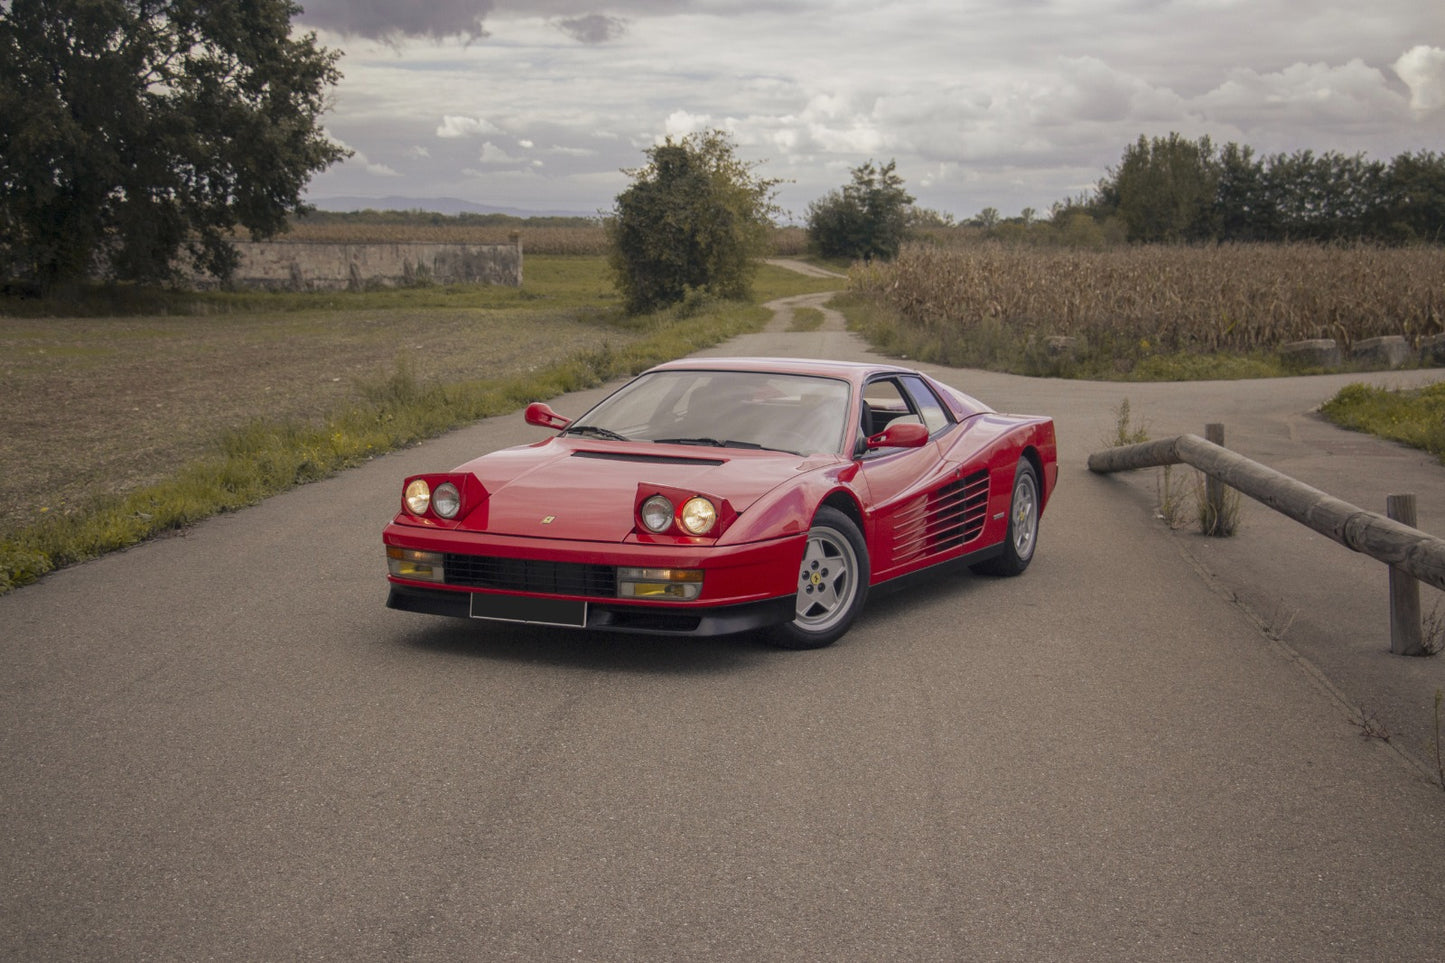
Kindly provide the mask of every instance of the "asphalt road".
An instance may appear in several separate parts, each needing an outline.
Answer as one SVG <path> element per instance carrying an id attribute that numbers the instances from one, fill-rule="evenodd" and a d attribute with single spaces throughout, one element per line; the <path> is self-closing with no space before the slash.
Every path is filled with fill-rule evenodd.
<path id="1" fill-rule="evenodd" d="M 19 960 L 501 960 L 1437 960 L 1445 943 L 1445 800 L 1417 738 L 1365 739 L 1356 716 L 1365 699 L 1407 720 L 1445 661 L 1397 659 L 1381 652 L 1382 574 L 1331 543 L 1301 542 L 1259 508 L 1228 546 L 1169 530 L 1153 517 L 1152 476 L 1097 478 L 1083 468 L 1126 395 L 1157 438 L 1224 420 L 1232 448 L 1299 468 L 1313 485 L 1373 475 L 1340 498 L 1421 483 L 1421 528 L 1440 532 L 1444 471 L 1421 456 L 1333 430 L 1307 413 L 1343 379 L 1182 386 L 1086 384 L 950 371 L 947 378 L 1001 409 L 1053 413 L 1060 427 L 1061 478 L 1032 568 L 1019 580 L 941 571 L 874 594 L 860 623 L 835 647 L 813 652 L 776 651 L 751 638 L 685 641 L 471 625 L 386 610 L 380 535 L 406 472 L 450 467 L 483 450 L 540 437 L 516 415 L 484 422 L 187 532 L 59 573 L 0 599 L 0 957 Z M 719 353 L 856 357 L 864 348 L 842 330 L 742 337 Z M 600 391 L 553 401 L 559 411 L 579 413 Z"/>

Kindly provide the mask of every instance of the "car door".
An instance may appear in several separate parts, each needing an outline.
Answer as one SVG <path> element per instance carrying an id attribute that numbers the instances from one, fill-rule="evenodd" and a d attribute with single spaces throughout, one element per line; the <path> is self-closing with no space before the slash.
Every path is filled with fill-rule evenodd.
<path id="1" fill-rule="evenodd" d="M 869 499 L 865 514 L 865 529 L 875 583 L 959 553 L 962 546 L 981 529 L 987 506 L 987 477 L 966 484 L 957 465 L 945 463 L 940 454 L 940 439 L 958 428 L 947 409 L 920 377 L 908 375 L 892 375 L 871 380 L 865 387 L 860 415 L 860 437 L 875 435 L 889 425 L 910 421 L 925 424 L 930 430 L 930 441 L 920 448 L 881 448 L 858 452 L 856 456 Z"/>

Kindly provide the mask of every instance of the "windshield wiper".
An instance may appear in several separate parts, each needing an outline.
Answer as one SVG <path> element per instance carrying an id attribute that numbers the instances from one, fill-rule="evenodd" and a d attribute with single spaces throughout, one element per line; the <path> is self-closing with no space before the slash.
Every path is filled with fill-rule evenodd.
<path id="1" fill-rule="evenodd" d="M 798 454 L 790 450 L 775 448 L 753 442 L 737 440 L 723 440 L 707 437 L 693 437 L 689 438 L 673 438 L 653 439 L 654 443 L 707 446 L 712 447 L 775 451 Z"/>
<path id="2" fill-rule="evenodd" d="M 565 429 L 561 434 L 569 434 L 588 435 L 609 440 L 624 441 L 631 441 L 628 437 L 608 428 L 594 425 L 582 425 L 578 426 L 571 426 Z"/>

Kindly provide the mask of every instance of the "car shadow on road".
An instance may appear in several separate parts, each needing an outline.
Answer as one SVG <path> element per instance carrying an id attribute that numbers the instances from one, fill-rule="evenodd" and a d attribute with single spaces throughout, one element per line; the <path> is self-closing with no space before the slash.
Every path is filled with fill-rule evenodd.
<path id="1" fill-rule="evenodd" d="M 828 657 L 829 648 L 806 653 L 771 646 L 763 630 L 706 638 L 585 631 L 503 623 L 407 616 L 411 620 L 395 638 L 398 643 L 435 655 L 607 672 L 700 675 L 775 668 L 780 660 Z M 873 587 L 855 629 L 907 617 L 911 611 L 934 604 L 953 604 L 991 579 L 973 574 L 961 563 L 946 564 Z"/>
<path id="2" fill-rule="evenodd" d="M 585 631 L 447 619 L 428 622 L 398 637 L 399 643 L 440 656 L 494 660 L 604 672 L 675 674 L 682 675 L 733 672 L 761 667 L 793 654 L 770 646 L 760 632 L 704 638 Z"/>

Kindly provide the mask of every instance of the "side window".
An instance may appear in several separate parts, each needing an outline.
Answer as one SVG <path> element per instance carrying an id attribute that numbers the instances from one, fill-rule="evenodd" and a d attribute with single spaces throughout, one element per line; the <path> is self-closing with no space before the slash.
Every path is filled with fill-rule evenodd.
<path id="1" fill-rule="evenodd" d="M 932 435 L 947 427 L 951 421 L 947 410 L 928 385 L 918 376 L 906 376 L 901 379 L 919 414 Z"/>
<path id="2" fill-rule="evenodd" d="M 900 418 L 909 417 L 913 412 L 899 384 L 893 379 L 881 379 L 869 382 L 864 391 L 861 430 L 865 437 L 881 432 L 891 423 Z"/>

